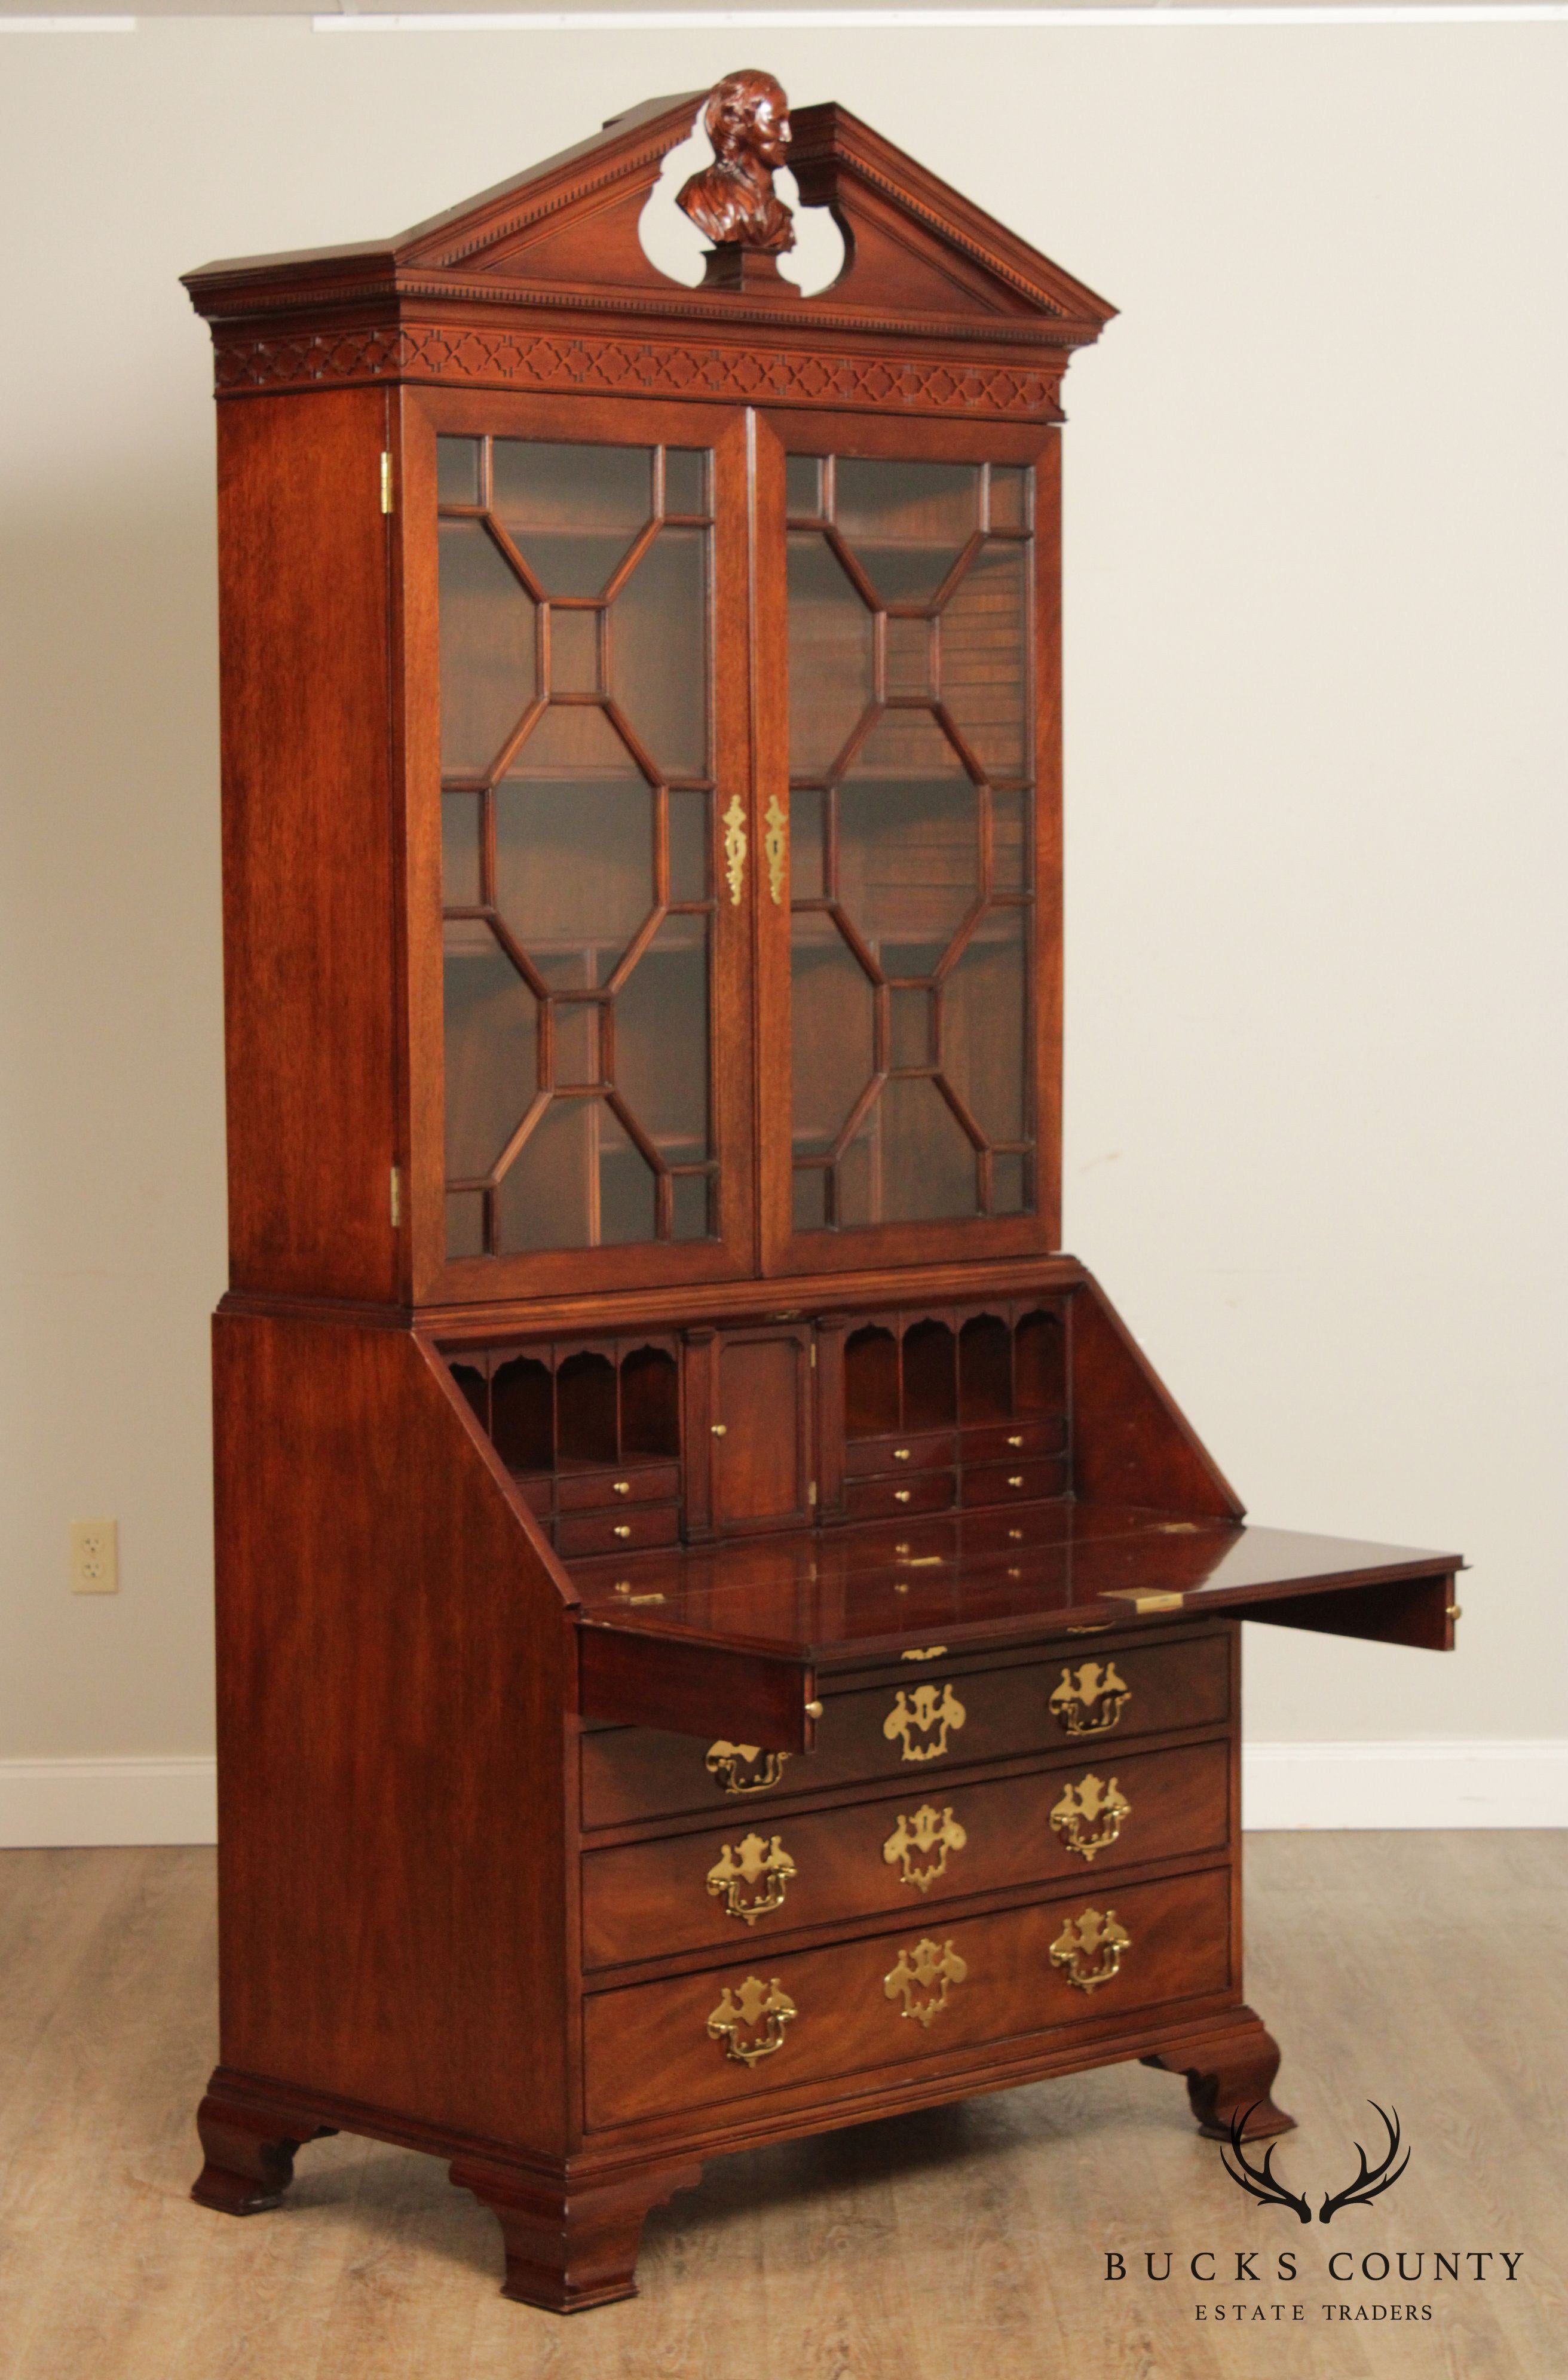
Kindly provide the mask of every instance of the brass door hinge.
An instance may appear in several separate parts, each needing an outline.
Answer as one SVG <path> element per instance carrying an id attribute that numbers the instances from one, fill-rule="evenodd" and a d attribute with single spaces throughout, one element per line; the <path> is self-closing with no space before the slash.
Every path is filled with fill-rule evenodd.
<path id="1" fill-rule="evenodd" d="M 380 490 L 381 510 L 383 515 L 391 515 L 394 510 L 393 472 L 393 458 L 390 451 L 383 451 L 380 459 Z"/>
<path id="2" fill-rule="evenodd" d="M 392 1227 L 395 1230 L 401 1227 L 401 1170 L 395 1164 L 390 1170 L 390 1217 Z"/>

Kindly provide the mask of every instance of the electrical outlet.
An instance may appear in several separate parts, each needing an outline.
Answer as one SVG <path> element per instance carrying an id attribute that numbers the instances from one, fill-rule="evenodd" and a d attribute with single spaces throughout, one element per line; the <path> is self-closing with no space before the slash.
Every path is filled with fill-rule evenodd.
<path id="1" fill-rule="evenodd" d="M 113 1518 L 72 1522 L 69 1532 L 71 1591 L 81 1594 L 110 1594 L 118 1592 L 117 1561 L 117 1524 Z"/>

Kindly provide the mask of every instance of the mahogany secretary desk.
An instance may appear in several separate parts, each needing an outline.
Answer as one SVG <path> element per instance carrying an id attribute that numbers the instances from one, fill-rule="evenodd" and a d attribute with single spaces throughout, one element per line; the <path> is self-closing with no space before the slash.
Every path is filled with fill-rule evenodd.
<path id="1" fill-rule="evenodd" d="M 1060 1249 L 1059 383 L 1112 310 L 834 103 L 796 112 L 767 76 L 739 75 L 706 102 L 716 162 L 680 195 L 712 243 L 701 288 L 675 285 L 644 258 L 638 219 L 702 95 L 648 103 L 589 141 L 392 242 L 206 267 L 188 284 L 214 333 L 219 421 L 231 1287 L 215 1319 L 223 2057 L 201 2111 L 202 2204 L 237 2215 L 276 2205 L 301 2143 L 340 2128 L 435 2153 L 501 2219 L 510 2295 L 565 2311 L 630 2294 L 642 2217 L 718 2153 L 1135 2056 L 1185 2076 L 1205 2131 L 1277 2131 L 1274 2043 L 1241 1998 L 1237 1620 L 1447 1649 L 1458 1557 L 1256 1529 L 1088 1274 Z M 846 241 L 839 280 L 808 299 L 776 268 L 793 235 L 772 173 L 787 152 L 805 202 L 832 208 Z"/>

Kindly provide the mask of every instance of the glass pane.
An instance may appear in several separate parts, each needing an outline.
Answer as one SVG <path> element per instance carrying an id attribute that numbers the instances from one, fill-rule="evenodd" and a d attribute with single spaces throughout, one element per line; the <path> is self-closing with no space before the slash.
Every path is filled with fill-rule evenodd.
<path id="1" fill-rule="evenodd" d="M 654 1237 L 653 1174 L 604 1101 L 590 1098 L 553 1099 L 504 1179 L 497 1194 L 497 1240 L 500 1253 L 642 1241 Z"/>
<path id="2" fill-rule="evenodd" d="M 707 530 L 664 528 L 643 555 L 610 610 L 610 689 L 635 735 L 660 769 L 675 775 L 699 776 L 709 772 L 709 717 L 708 603 L 706 587 Z"/>
<path id="3" fill-rule="evenodd" d="M 791 775 L 805 778 L 823 773 L 837 757 L 873 698 L 872 619 L 823 537 L 801 532 L 788 538 L 788 607 Z"/>
<path id="4" fill-rule="evenodd" d="M 652 456 L 649 449 L 495 439 L 492 447 L 492 507 L 548 595 L 598 595 L 651 514 Z"/>
<path id="5" fill-rule="evenodd" d="M 443 841 L 443 898 L 445 907 L 476 907 L 480 900 L 480 837 L 482 796 L 473 792 L 445 793 L 442 802 Z"/>
<path id="6" fill-rule="evenodd" d="M 451 1260 L 483 1256 L 482 1221 L 482 1193 L 448 1194 L 446 1199 L 446 1256 Z"/>
<path id="7" fill-rule="evenodd" d="M 991 1211 L 999 1215 L 1020 1213 L 1027 1209 L 1026 1160 L 1022 1153 L 998 1152 L 991 1159 Z"/>
<path id="8" fill-rule="evenodd" d="M 992 889 L 997 892 L 1027 891 L 1030 882 L 1028 826 L 1031 808 L 1029 795 L 1023 791 L 997 790 L 992 793 Z"/>
<path id="9" fill-rule="evenodd" d="M 794 1143 L 798 1154 L 821 1154 L 833 1143 L 873 1073 L 872 993 L 869 982 L 829 917 L 817 911 L 796 914 L 792 921 L 792 1011 Z"/>
<path id="10" fill-rule="evenodd" d="M 664 510 L 666 515 L 704 515 L 708 512 L 707 478 L 708 454 L 706 450 L 670 448 L 665 454 L 665 492 Z"/>
<path id="11" fill-rule="evenodd" d="M 885 602 L 929 602 L 978 526 L 979 470 L 977 466 L 842 458 L 837 461 L 835 519 L 843 535 Z"/>
<path id="12" fill-rule="evenodd" d="M 989 911 L 943 983 L 942 993 L 942 1046 L 943 1071 L 987 1139 L 1007 1143 L 1025 1137 L 1027 1108 L 1025 912 L 1015 909 Z"/>
<path id="13" fill-rule="evenodd" d="M 793 1172 L 792 1206 L 792 1227 L 796 1232 L 824 1228 L 826 1220 L 826 1204 L 827 1172 L 825 1168 L 796 1166 Z"/>
<path id="14" fill-rule="evenodd" d="M 669 818 L 669 895 L 671 902 L 701 902 L 709 898 L 710 795 L 703 793 L 672 791 L 668 797 Z"/>
<path id="15" fill-rule="evenodd" d="M 437 437 L 437 499 L 440 504 L 477 504 L 480 499 L 480 440 L 470 438 Z"/>
<path id="16" fill-rule="evenodd" d="M 1028 524 L 1028 471 L 1024 468 L 992 465 L 991 468 L 991 492 L 990 521 L 991 528 L 999 529 L 1025 529 Z"/>
<path id="17" fill-rule="evenodd" d="M 885 713 L 862 747 L 839 793 L 839 899 L 888 975 L 929 976 L 978 895 L 979 884 L 978 795 L 953 748 L 927 712 Z"/>
<path id="18" fill-rule="evenodd" d="M 928 697 L 932 693 L 930 661 L 931 631 L 927 619 L 888 618 L 886 625 L 886 689 L 888 694 Z"/>
<path id="19" fill-rule="evenodd" d="M 894 989 L 889 992 L 890 1016 L 889 1063 L 895 1068 L 920 1068 L 934 1062 L 934 1037 L 932 1029 L 932 1000 L 930 991 Z"/>
<path id="20" fill-rule="evenodd" d="M 881 1220 L 880 1196 L 877 1186 L 877 1160 L 878 1143 L 874 1108 L 845 1150 L 834 1171 L 835 1223 L 839 1228 L 864 1226 Z"/>
<path id="21" fill-rule="evenodd" d="M 708 919 L 704 915 L 666 917 L 614 1001 L 614 1055 L 613 1079 L 646 1136 L 670 1164 L 699 1162 L 709 1155 L 709 1022 Z"/>
<path id="22" fill-rule="evenodd" d="M 534 604 L 480 523 L 452 520 L 440 525 L 440 640 L 442 706 L 442 766 L 448 772 L 479 773 L 490 766 L 536 694 Z"/>
<path id="23" fill-rule="evenodd" d="M 976 1152 L 934 1083 L 926 1077 L 888 1080 L 878 1103 L 881 1135 L 881 1214 L 886 1220 L 924 1220 L 973 1215 L 978 1211 Z"/>
<path id="24" fill-rule="evenodd" d="M 546 980 L 565 989 L 602 987 L 653 903 L 653 795 L 602 712 L 593 708 L 553 708 L 545 712 L 518 754 L 514 771 L 496 788 L 496 902 L 501 915 Z"/>
<path id="25" fill-rule="evenodd" d="M 805 455 L 791 455 L 786 458 L 786 507 L 789 517 L 817 519 L 821 517 L 821 458 Z"/>
<path id="26" fill-rule="evenodd" d="M 561 1000 L 553 1003 L 554 1033 L 553 1084 L 558 1087 L 577 1087 L 595 1084 L 602 1080 L 601 1063 L 600 1009 L 597 1003 Z"/>
<path id="27" fill-rule="evenodd" d="M 673 1237 L 680 1242 L 712 1236 L 710 1214 L 710 1178 L 706 1175 L 676 1175 L 672 1182 L 673 1206 Z"/>
<path id="28" fill-rule="evenodd" d="M 824 796 L 820 790 L 799 787 L 793 789 L 789 800 L 791 893 L 795 901 L 821 898 L 825 884 L 823 843 Z"/>
<path id="29" fill-rule="evenodd" d="M 533 1099 L 537 1088 L 537 1012 L 534 998 L 488 929 L 480 924 L 456 924 L 446 927 L 444 965 L 446 1169 L 449 1180 L 485 1178 Z"/>
<path id="30" fill-rule="evenodd" d="M 550 612 L 550 691 L 553 696 L 567 693 L 597 693 L 601 690 L 599 612 L 565 610 L 552 606 Z"/>
<path id="31" fill-rule="evenodd" d="M 1026 742 L 1027 665 L 1025 546 L 991 542 L 976 556 L 941 613 L 942 696 L 968 745 L 988 773 L 1015 777 L 1029 773 Z"/>

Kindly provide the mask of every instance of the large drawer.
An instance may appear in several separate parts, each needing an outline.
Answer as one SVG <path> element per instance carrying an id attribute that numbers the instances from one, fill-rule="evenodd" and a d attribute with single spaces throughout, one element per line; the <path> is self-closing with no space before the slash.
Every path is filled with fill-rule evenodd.
<path id="1" fill-rule="evenodd" d="M 813 1754 L 754 1753 L 743 1743 L 639 1728 L 590 1731 L 581 1738 L 582 1820 L 590 1828 L 662 1817 L 724 1804 L 770 1806 L 788 1796 L 878 1778 L 921 1777 L 972 1763 L 1043 1754 L 1079 1742 L 1089 1752 L 1112 1736 L 1117 1743 L 1161 1730 L 1221 1724 L 1229 1711 L 1230 1640 L 1219 1632 L 1109 1652 L 1075 1646 L 1065 1657 L 982 1669 L 936 1660 L 912 1665 L 906 1682 L 836 1691 L 821 1681 L 824 1709 Z"/>
<path id="2" fill-rule="evenodd" d="M 1229 1840 L 1228 1743 L 1220 1742 L 1075 1763 L 1031 1774 L 948 1785 L 910 1780 L 910 1791 L 822 1812 L 742 1815 L 725 1827 L 589 1852 L 583 1857 L 583 1955 L 590 1969 L 719 1945 L 731 1951 L 788 1930 L 890 1912 L 924 1924 L 920 1912 L 954 1897 L 1083 1876 L 1086 1884 L 1135 1864 L 1221 1852 Z"/>
<path id="3" fill-rule="evenodd" d="M 720 2121 L 728 2107 L 742 2117 L 761 2095 L 866 2078 L 956 2051 L 1017 2045 L 1154 2010 L 1169 2002 L 1230 1988 L 1229 1870 L 1224 1866 L 1122 1889 L 1083 1885 L 1068 1895 L 948 1925 L 937 1917 L 832 1947 L 771 1958 L 766 1952 L 678 1978 L 591 1994 L 585 2002 L 586 2117 L 594 2128 L 707 2108 Z"/>

